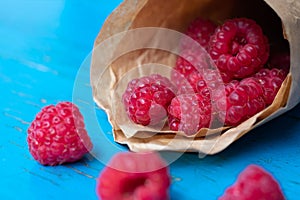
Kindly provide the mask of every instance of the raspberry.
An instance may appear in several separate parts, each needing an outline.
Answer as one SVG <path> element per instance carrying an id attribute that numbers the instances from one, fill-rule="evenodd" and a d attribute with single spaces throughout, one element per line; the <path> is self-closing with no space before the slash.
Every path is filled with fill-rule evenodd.
<path id="1" fill-rule="evenodd" d="M 225 23 L 217 28 L 213 36 L 211 36 L 209 52 L 212 58 L 216 64 L 220 71 L 227 73 L 229 77 L 240 79 L 247 77 L 253 74 L 263 67 L 268 59 L 269 55 L 269 46 L 267 37 L 263 33 L 261 27 L 257 24 L 253 20 L 245 18 L 236 18 L 225 21 Z"/>
<path id="2" fill-rule="evenodd" d="M 217 26 L 216 24 L 209 20 L 208 19 L 196 18 L 195 20 L 190 23 L 185 33 L 186 35 L 190 37 L 194 40 L 198 42 L 201 46 L 207 50 L 209 42 L 211 36 L 214 32 Z M 191 47 L 190 46 L 186 38 L 183 38 L 182 42 L 181 40 L 181 45 L 183 49 L 187 49 Z"/>
<path id="3" fill-rule="evenodd" d="M 258 82 L 262 85 L 263 91 L 264 89 L 263 97 L 265 101 L 266 105 L 268 105 L 272 104 L 273 101 L 283 82 L 284 81 L 287 74 L 286 75 L 286 70 L 282 69 L 272 68 L 274 69 L 262 69 L 254 75 L 258 80 Z"/>
<path id="4" fill-rule="evenodd" d="M 172 100 L 170 105 L 168 109 L 169 116 L 169 126 L 171 130 L 178 131 L 183 131 L 187 135 L 192 135 L 202 128 L 209 127 L 212 117 L 211 118 L 212 110 L 212 105 L 210 100 L 211 99 L 199 93 L 197 94 L 182 94 L 177 96 Z"/>
<path id="5" fill-rule="evenodd" d="M 275 200 L 284 200 L 285 198 L 278 183 L 271 174 L 259 166 L 255 165 L 249 165 L 245 170 L 241 172 L 237 179 L 236 183 L 228 188 L 225 192 L 223 196 L 218 199 L 220 200 L 256 200 L 260 199 Z"/>
<path id="6" fill-rule="evenodd" d="M 241 81 L 234 80 L 227 84 L 226 84 L 225 88 L 226 98 L 222 96 L 215 96 L 216 104 L 215 103 L 217 111 L 218 109 L 220 121 L 224 122 L 225 125 L 231 126 L 235 126 L 246 120 L 265 108 L 265 103 L 263 97 L 263 89 L 259 83 L 257 82 L 256 78 L 251 77 L 244 79 Z M 218 94 L 218 92 L 215 93 Z"/>
<path id="7" fill-rule="evenodd" d="M 142 77 L 138 79 L 135 79 L 129 82 L 127 88 L 122 97 L 122 101 L 125 107 L 126 112 L 129 118 L 135 123 L 140 124 L 145 126 L 149 125 L 154 125 L 158 123 L 164 119 L 167 115 L 167 108 L 170 103 L 172 99 L 175 95 L 173 91 L 175 91 L 173 86 L 171 82 L 167 78 L 162 76 L 158 74 L 154 74 Z"/>
<path id="8" fill-rule="evenodd" d="M 104 200 L 127 200 L 131 199 L 144 200 L 165 200 L 169 199 L 168 189 L 170 185 L 170 177 L 168 169 L 165 162 L 161 159 L 159 155 L 153 152 L 145 153 L 137 153 L 128 152 L 124 153 L 120 153 L 114 156 L 106 168 L 101 173 L 98 179 L 96 188 L 98 197 Z"/>
<path id="9" fill-rule="evenodd" d="M 88 135 L 85 129 L 83 118 L 77 106 L 70 102 L 62 102 L 55 105 L 57 106 L 51 105 L 45 107 L 38 113 L 28 129 L 27 141 L 29 146 L 29 150 L 35 160 L 44 165 L 57 165 L 69 162 L 74 162 L 80 159 L 87 152 L 92 149 L 92 144 Z"/>
<path id="10" fill-rule="evenodd" d="M 182 81 L 192 73 L 197 72 L 202 72 L 202 71 L 207 69 L 210 67 L 210 63 L 208 61 L 208 54 L 204 52 L 199 49 L 195 50 L 187 49 L 182 52 L 181 53 L 178 57 L 175 65 L 171 72 L 171 80 L 177 87 L 180 86 Z"/>
<path id="11" fill-rule="evenodd" d="M 179 84 L 178 88 L 178 94 L 195 93 L 200 93 L 205 96 L 210 97 L 211 92 L 215 90 L 222 84 L 226 83 L 230 81 L 230 78 L 225 75 L 227 74 L 219 74 L 219 70 L 206 69 L 208 70 L 204 70 L 202 73 L 196 72 L 197 71 L 191 73 Z"/>

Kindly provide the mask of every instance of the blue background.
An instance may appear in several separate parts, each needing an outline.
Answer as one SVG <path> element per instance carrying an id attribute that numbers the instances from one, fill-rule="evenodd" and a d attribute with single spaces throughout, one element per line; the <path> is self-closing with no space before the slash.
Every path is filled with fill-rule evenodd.
<path id="1" fill-rule="evenodd" d="M 78 70 L 86 57 L 92 49 L 94 40 L 98 33 L 105 19 L 121 1 L 117 0 L 26 0 L 1 0 L 0 5 L 0 85 L 1 89 L 0 106 L 0 199 L 97 199 L 95 191 L 96 179 L 105 165 L 90 155 L 85 156 L 80 162 L 54 167 L 44 167 L 35 162 L 29 153 L 26 141 L 27 128 L 37 112 L 44 106 L 50 104 L 55 104 L 60 101 L 72 101 L 74 84 Z M 297 199 L 300 195 L 300 162 L 299 158 L 300 146 L 300 105 L 292 110 L 270 122 L 250 132 L 221 153 L 201 159 L 194 153 L 186 153 L 170 165 L 170 172 L 172 176 L 172 185 L 170 189 L 171 199 L 178 200 L 218 199 L 227 187 L 233 183 L 239 173 L 249 164 L 258 164 L 273 174 L 275 178 L 279 181 L 287 199 Z M 108 133 L 110 128 L 105 115 L 101 110 L 96 109 L 97 116 L 102 128 L 103 133 Z"/>

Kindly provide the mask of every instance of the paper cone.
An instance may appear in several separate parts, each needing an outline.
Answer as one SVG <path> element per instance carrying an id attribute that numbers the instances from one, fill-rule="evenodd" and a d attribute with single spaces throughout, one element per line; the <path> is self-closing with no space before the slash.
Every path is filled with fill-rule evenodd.
<path id="1" fill-rule="evenodd" d="M 127 144 L 131 151 L 160 150 L 199 152 L 206 154 L 215 154 L 223 150 L 235 141 L 256 127 L 265 123 L 291 109 L 300 101 L 300 74 L 297 68 L 300 63 L 299 57 L 300 47 L 300 5 L 296 1 L 274 0 L 252 0 L 245 1 L 239 0 L 172 0 L 168 1 L 150 0 L 125 0 L 107 19 L 95 41 L 92 59 L 91 72 L 91 81 L 94 99 L 98 106 L 105 110 L 112 125 L 115 142 Z M 131 79 L 140 77 L 154 73 L 158 73 L 168 77 L 176 58 L 176 45 L 172 46 L 177 32 L 183 32 L 191 21 L 199 16 L 204 18 L 208 18 L 219 24 L 226 19 L 239 16 L 255 19 L 264 29 L 270 40 L 288 41 L 291 61 L 290 72 L 281 87 L 272 105 L 235 127 L 222 127 L 215 129 L 202 129 L 195 135 L 188 137 L 181 132 L 170 131 L 164 122 L 156 127 L 146 127 L 132 123 L 127 117 L 121 101 L 121 96 Z M 168 36 L 164 41 L 152 40 L 162 35 L 168 30 Z M 167 52 L 166 46 L 174 52 Z M 155 49 L 152 47 L 160 47 Z"/>

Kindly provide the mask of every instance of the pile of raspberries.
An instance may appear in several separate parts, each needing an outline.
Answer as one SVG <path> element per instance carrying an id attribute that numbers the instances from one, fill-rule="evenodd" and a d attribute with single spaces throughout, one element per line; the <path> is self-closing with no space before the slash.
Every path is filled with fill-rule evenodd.
<path id="1" fill-rule="evenodd" d="M 267 37 L 260 26 L 254 20 L 246 18 L 235 18 L 226 20 L 223 24 L 217 25 L 208 19 L 196 18 L 188 27 L 185 33 L 188 37 L 184 37 L 180 42 L 180 52 L 175 65 L 172 69 L 169 79 L 158 74 L 154 74 L 129 81 L 127 88 L 122 97 L 122 101 L 128 116 L 134 123 L 145 126 L 152 126 L 167 119 L 169 128 L 174 131 L 181 131 L 188 135 L 193 135 L 202 128 L 211 128 L 213 122 L 218 121 L 224 126 L 236 126 L 258 113 L 271 104 L 287 75 L 289 70 L 289 52 L 277 52 L 275 56 L 270 53 L 270 45 Z M 191 37 L 200 48 L 194 48 L 195 45 L 190 45 Z"/>

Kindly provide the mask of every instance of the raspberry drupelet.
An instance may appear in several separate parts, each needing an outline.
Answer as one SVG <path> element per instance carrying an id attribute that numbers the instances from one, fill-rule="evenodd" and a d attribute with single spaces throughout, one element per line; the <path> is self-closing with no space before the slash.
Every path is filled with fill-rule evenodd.
<path id="1" fill-rule="evenodd" d="M 266 105 L 263 96 L 263 89 L 261 85 L 257 82 L 256 78 L 250 77 L 240 81 L 234 80 L 227 84 L 226 84 L 225 88 L 226 98 L 222 96 L 223 92 L 219 97 L 215 96 L 216 105 L 216 109 L 219 114 L 219 119 L 227 126 L 237 126 L 242 122 L 256 114 L 264 109 Z M 218 92 L 215 93 L 218 94 Z"/>
<path id="2" fill-rule="evenodd" d="M 274 100 L 281 86 L 287 75 L 287 71 L 284 69 L 272 68 L 274 69 L 262 69 L 254 75 L 255 79 L 256 77 L 258 82 L 262 87 L 264 91 L 263 93 L 263 97 L 265 101 L 266 105 L 271 105 Z"/>
<path id="3" fill-rule="evenodd" d="M 171 80 L 174 85 L 178 87 L 180 87 L 182 81 L 183 81 L 191 74 L 197 72 L 197 73 L 201 73 L 205 70 L 209 69 L 210 68 L 210 64 L 208 59 L 209 55 L 205 52 L 200 49 L 196 50 L 193 50 L 187 49 L 181 53 L 179 57 L 178 55 L 175 65 L 171 71 Z"/>
<path id="4" fill-rule="evenodd" d="M 192 135 L 202 128 L 208 128 L 212 119 L 212 105 L 210 97 L 205 96 L 200 93 L 192 93 L 190 94 L 182 94 L 177 96 L 172 100 L 170 105 L 168 109 L 169 116 L 169 126 L 171 130 L 178 131 L 183 131 L 187 135 Z"/>
<path id="5" fill-rule="evenodd" d="M 207 50 L 208 48 L 209 43 L 211 35 L 212 35 L 217 27 L 217 25 L 212 21 L 208 19 L 204 19 L 200 17 L 198 17 L 190 23 L 186 31 L 185 32 L 186 35 L 190 37 L 197 42 L 205 49 Z M 181 41 L 181 45 L 182 49 L 189 49 L 190 47 L 189 43 L 186 38 L 183 38 Z"/>
<path id="6" fill-rule="evenodd" d="M 226 83 L 230 82 L 230 78 L 225 75 L 227 74 L 221 73 L 217 70 L 209 69 L 206 70 L 202 70 L 204 71 L 202 73 L 198 72 L 195 71 L 189 74 L 186 78 L 182 80 L 178 87 L 178 94 L 197 93 L 201 93 L 201 94 L 210 98 L 211 94 L 221 85 L 223 85 Z"/>

